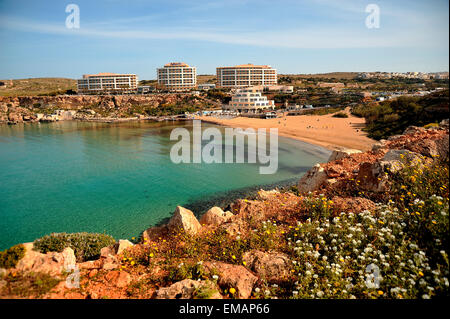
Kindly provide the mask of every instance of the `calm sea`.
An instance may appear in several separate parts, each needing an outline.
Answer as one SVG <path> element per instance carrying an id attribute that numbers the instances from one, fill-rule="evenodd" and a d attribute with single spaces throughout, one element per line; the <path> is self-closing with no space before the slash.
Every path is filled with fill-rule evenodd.
<path id="1" fill-rule="evenodd" d="M 97 232 L 111 234 L 117 239 L 137 236 L 148 227 L 157 224 L 170 217 L 177 205 L 191 207 L 197 215 L 215 203 L 225 205 L 227 199 L 240 196 L 260 185 L 268 185 L 296 180 L 316 163 L 325 161 L 330 154 L 327 150 L 298 141 L 279 137 L 279 168 L 277 173 L 272 175 L 259 175 L 259 164 L 173 164 L 170 160 L 170 148 L 176 142 L 169 139 L 171 130 L 176 127 L 193 128 L 191 123 L 166 123 L 132 122 L 116 124 L 71 122 L 18 125 L 12 126 L 0 125 L 0 250 L 22 242 L 28 242 L 52 232 Z M 203 123 L 202 127 L 214 127 Z"/>

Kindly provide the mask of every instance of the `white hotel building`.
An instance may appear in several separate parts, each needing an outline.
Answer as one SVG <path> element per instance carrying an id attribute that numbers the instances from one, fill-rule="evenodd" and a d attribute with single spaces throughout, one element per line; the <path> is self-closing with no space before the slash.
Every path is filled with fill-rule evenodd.
<path id="1" fill-rule="evenodd" d="M 197 77 L 196 68 L 192 67 L 185 63 L 168 63 L 162 68 L 157 68 L 157 76 L 158 84 L 172 91 L 177 91 L 188 90 L 196 87 L 197 81 Z"/>
<path id="2" fill-rule="evenodd" d="M 138 80 L 136 74 L 126 74 L 104 73 L 98 73 L 100 74 L 87 75 L 83 75 L 82 79 L 77 80 L 77 87 L 78 93 L 89 93 L 93 94 L 100 93 L 129 93 L 137 91 L 137 84 Z"/>
<path id="3" fill-rule="evenodd" d="M 229 88 L 240 88 L 259 85 L 266 86 L 277 85 L 277 70 L 268 65 L 260 65 L 246 64 L 232 67 L 220 67 L 216 69 L 217 73 L 217 79 L 218 87 Z"/>
<path id="4" fill-rule="evenodd" d="M 238 89 L 232 97 L 232 99 L 228 104 L 223 107 L 224 110 L 235 111 L 242 113 L 256 113 L 260 112 L 265 109 L 274 109 L 275 105 L 273 100 L 268 100 L 266 96 L 262 96 L 260 89 L 253 87 L 248 87 L 250 88 Z"/>

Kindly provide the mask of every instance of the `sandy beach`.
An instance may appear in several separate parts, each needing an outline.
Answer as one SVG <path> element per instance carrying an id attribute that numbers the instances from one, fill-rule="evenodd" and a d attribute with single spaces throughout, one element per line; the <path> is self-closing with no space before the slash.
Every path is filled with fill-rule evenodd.
<path id="1" fill-rule="evenodd" d="M 370 150 L 375 141 L 367 137 L 366 133 L 361 130 L 365 124 L 364 118 L 353 117 L 346 109 L 349 118 L 340 118 L 332 117 L 332 114 L 324 115 L 309 115 L 285 116 L 281 118 L 269 119 L 263 119 L 240 117 L 229 119 L 216 118 L 211 116 L 203 116 L 197 118 L 207 122 L 231 127 L 252 128 L 256 129 L 261 128 L 278 128 L 279 135 L 296 139 L 306 142 L 324 147 L 331 150 L 347 148 L 356 149 L 364 151 Z"/>

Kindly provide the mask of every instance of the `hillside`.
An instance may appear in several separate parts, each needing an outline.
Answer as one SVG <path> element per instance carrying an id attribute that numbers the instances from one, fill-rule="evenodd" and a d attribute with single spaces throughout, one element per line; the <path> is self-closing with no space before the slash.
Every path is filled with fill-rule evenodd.
<path id="1" fill-rule="evenodd" d="M 287 76 L 292 78 L 303 79 L 310 78 L 319 79 L 332 79 L 347 80 L 354 79 L 358 73 L 356 72 L 332 72 L 328 73 L 308 74 L 279 74 L 279 77 Z"/>
<path id="2" fill-rule="evenodd" d="M 47 95 L 64 94 L 68 90 L 76 90 L 76 80 L 72 79 L 64 78 L 30 78 L 28 79 L 6 80 L 0 80 L 0 96 L 22 96 L 43 95 Z"/>
<path id="3" fill-rule="evenodd" d="M 364 130 L 368 132 L 368 137 L 376 139 L 382 139 L 397 134 L 401 134 L 409 125 L 417 125 L 421 126 L 433 123 L 438 123 L 444 119 L 448 118 L 449 112 L 449 90 L 443 90 L 421 97 L 417 97 L 403 96 L 393 100 L 384 101 L 380 103 L 364 104 L 356 106 L 352 110 L 353 115 L 364 117 L 367 125 Z"/>

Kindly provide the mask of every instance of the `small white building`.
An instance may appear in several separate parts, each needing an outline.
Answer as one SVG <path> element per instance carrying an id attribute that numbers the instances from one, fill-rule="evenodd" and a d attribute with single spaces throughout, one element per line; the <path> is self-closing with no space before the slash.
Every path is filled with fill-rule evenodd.
<path id="1" fill-rule="evenodd" d="M 211 89 L 215 89 L 216 87 L 216 85 L 214 84 L 208 83 L 204 83 L 202 84 L 198 84 L 197 87 L 199 90 L 203 90 L 206 91 Z"/>
<path id="2" fill-rule="evenodd" d="M 248 87 L 250 88 L 238 89 L 233 96 L 229 104 L 224 106 L 224 110 L 228 110 L 235 111 L 242 113 L 258 113 L 265 109 L 269 109 L 274 110 L 275 105 L 273 100 L 268 100 L 266 96 L 262 96 L 260 89 L 253 87 Z"/>

